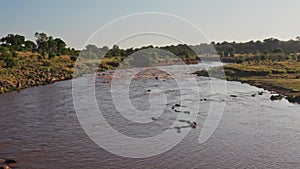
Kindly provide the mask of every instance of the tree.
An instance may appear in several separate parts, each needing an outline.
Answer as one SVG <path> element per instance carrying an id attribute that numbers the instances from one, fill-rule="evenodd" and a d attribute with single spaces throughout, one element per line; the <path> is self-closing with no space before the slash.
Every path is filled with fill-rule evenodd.
<path id="1" fill-rule="evenodd" d="M 224 57 L 225 56 L 224 51 L 220 51 L 217 53 L 221 56 L 219 57 Z"/>
<path id="2" fill-rule="evenodd" d="M 283 53 L 283 50 L 281 48 L 277 48 L 273 50 L 272 53 Z"/>
<path id="3" fill-rule="evenodd" d="M 228 57 L 229 55 L 229 54 L 226 50 L 224 53 L 224 57 Z"/>
<path id="4" fill-rule="evenodd" d="M 231 57 L 234 57 L 234 55 L 236 51 L 236 49 L 232 47 L 231 46 L 228 50 L 228 54 L 229 53 Z"/>
<path id="5" fill-rule="evenodd" d="M 65 54 L 66 47 L 66 43 L 62 40 L 59 38 L 55 38 L 57 39 L 54 39 L 55 44 L 56 42 L 56 46 L 57 50 L 56 48 L 57 54 L 58 56 L 64 54 Z"/>
<path id="6" fill-rule="evenodd" d="M 109 49 L 107 46 L 103 46 L 102 49 L 102 51 L 106 53 L 107 51 L 108 53 Z"/>
<path id="7" fill-rule="evenodd" d="M 48 52 L 47 50 L 48 56 L 50 59 L 55 57 L 57 53 L 57 47 L 56 43 L 53 38 L 51 35 L 48 39 L 47 43 L 48 45 Z"/>
<path id="8" fill-rule="evenodd" d="M 25 42 L 25 50 L 27 51 L 31 51 L 32 52 L 36 50 L 37 46 L 34 42 L 28 40 L 26 41 Z"/>
<path id="9" fill-rule="evenodd" d="M 90 52 L 96 52 L 98 49 L 99 48 L 95 45 L 90 44 L 86 46 L 86 50 Z"/>
<path id="10" fill-rule="evenodd" d="M 38 48 L 38 52 L 42 54 L 41 55 L 45 56 L 45 55 L 48 51 L 48 43 L 49 37 L 44 33 L 42 33 L 36 32 L 35 35 Z"/>
<path id="11" fill-rule="evenodd" d="M 9 68 L 15 67 L 17 65 L 17 61 L 13 58 L 12 53 L 11 53 L 7 50 L 9 49 L 1 48 L 0 60 L 3 60 L 4 61 L 6 65 L 5 66 Z"/>
<path id="12" fill-rule="evenodd" d="M 78 57 L 74 55 L 71 55 L 70 58 L 72 61 L 76 61 Z"/>
<path id="13" fill-rule="evenodd" d="M 25 44 L 25 37 L 21 35 L 15 34 L 16 35 L 12 34 L 9 34 L 5 37 L 1 38 L 1 42 L 3 42 L 8 45 L 15 49 L 16 50 L 22 50 L 22 45 Z"/>
<path id="14" fill-rule="evenodd" d="M 113 48 L 107 52 L 107 56 L 112 57 L 116 56 L 120 56 L 121 54 L 121 50 L 120 50 L 118 45 L 113 45 Z"/>

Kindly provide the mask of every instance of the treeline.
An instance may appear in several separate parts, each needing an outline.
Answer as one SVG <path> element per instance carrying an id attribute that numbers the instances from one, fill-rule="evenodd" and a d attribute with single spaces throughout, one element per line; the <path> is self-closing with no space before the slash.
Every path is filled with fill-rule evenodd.
<path id="1" fill-rule="evenodd" d="M 164 57 L 169 57 L 164 55 L 166 55 L 166 54 L 170 55 L 170 53 L 179 57 L 184 58 L 194 57 L 198 55 L 192 50 L 190 46 L 184 44 L 180 44 L 176 46 L 172 45 L 173 46 L 155 47 L 151 45 L 139 48 L 135 48 L 121 49 L 118 45 L 114 45 L 110 50 L 107 46 L 100 48 L 95 45 L 89 44 L 81 51 L 80 55 L 81 55 L 88 58 L 94 58 L 105 57 L 109 58 L 116 57 L 127 57 L 138 51 L 147 50 L 147 53 L 149 53 L 149 49 L 159 49 L 164 50 L 169 52 L 171 53 L 163 52 L 164 54 L 163 58 Z M 155 55 L 159 55 L 162 54 L 157 52 L 160 50 L 153 50 L 154 53 L 155 51 Z"/>
<path id="2" fill-rule="evenodd" d="M 1 42 L 0 47 L 0 60 L 4 61 L 6 63 L 6 67 L 12 67 L 16 65 L 16 59 L 13 59 L 17 57 L 17 52 L 31 52 L 39 54 L 41 58 L 47 59 L 51 59 L 57 56 L 65 55 L 69 55 L 73 57 L 72 58 L 76 60 L 77 57 L 79 53 L 79 51 L 74 49 L 74 48 L 67 47 L 67 45 L 62 39 L 58 38 L 54 38 L 51 36 L 46 35 L 48 34 L 36 32 L 35 34 L 35 38 L 36 38 L 35 42 L 28 40 L 22 35 L 14 34 L 9 34 L 6 36 L 1 38 L 0 41 Z"/>
<path id="3" fill-rule="evenodd" d="M 177 56 L 183 59 L 192 59 L 199 60 L 201 56 L 220 56 L 223 61 L 230 62 L 258 61 L 265 60 L 277 61 L 291 59 L 300 61 L 300 37 L 297 37 L 295 40 L 283 41 L 273 38 L 266 39 L 262 41 L 251 41 L 242 43 L 228 42 L 217 43 L 213 42 L 209 44 L 189 45 L 184 44 L 156 47 L 152 46 L 152 45 L 139 48 L 135 48 L 121 49 L 117 44 L 110 48 L 106 46 L 99 48 L 94 45 L 87 45 L 86 48 L 81 51 L 68 47 L 66 43 L 61 38 L 54 38 L 44 33 L 35 32 L 35 36 L 36 40 L 34 41 L 26 40 L 24 36 L 16 34 L 10 34 L 0 39 L 0 59 L 6 63 L 6 67 L 12 67 L 17 64 L 14 58 L 17 57 L 17 52 L 31 52 L 39 54 L 43 59 L 51 59 L 57 56 L 65 55 L 69 55 L 72 60 L 75 61 L 79 54 L 87 58 L 97 58 L 101 57 L 113 58 L 117 57 L 123 59 L 128 57 L 137 52 L 146 49 L 160 49 L 169 52 L 158 52 L 161 50 L 147 50 L 146 54 L 143 54 L 139 57 L 148 58 L 152 60 L 163 58 L 164 59 L 172 56 Z M 139 56 L 134 56 L 137 61 Z"/>
<path id="4" fill-rule="evenodd" d="M 283 41 L 273 38 L 266 39 L 262 41 L 251 41 L 243 43 L 229 42 L 225 41 L 221 43 L 217 43 L 213 42 L 209 44 L 191 45 L 182 44 L 176 45 L 167 46 L 159 47 L 153 47 L 152 45 L 139 48 L 120 49 L 116 44 L 110 49 L 106 46 L 100 49 L 101 51 L 106 53 L 105 57 L 110 57 L 121 56 L 126 57 L 139 50 L 151 48 L 156 48 L 169 51 L 170 52 L 177 56 L 187 58 L 191 57 L 195 57 L 198 55 L 214 55 L 218 54 L 222 57 L 233 57 L 237 54 L 246 54 L 244 55 L 250 54 L 254 55 L 259 54 L 271 54 L 276 53 L 276 54 L 280 53 L 289 54 L 300 53 L 300 37 L 297 37 L 296 40 Z M 88 45 L 86 49 L 88 50 L 95 51 L 98 49 L 95 45 Z"/>
<path id="5" fill-rule="evenodd" d="M 147 51 L 146 53 L 150 54 L 151 55 L 158 55 L 158 57 L 162 57 L 164 58 L 166 57 L 177 56 L 181 58 L 195 58 L 197 55 L 192 49 L 191 47 L 185 44 L 173 45 L 171 46 L 155 47 L 151 45 L 139 48 L 135 48 L 121 49 L 118 45 L 114 45 L 110 50 L 107 46 L 100 48 L 95 45 L 91 45 L 87 45 L 81 52 L 80 55 L 81 55 L 87 58 L 100 58 L 104 57 L 108 58 L 117 57 L 127 57 L 137 52 Z M 152 50 L 153 52 L 154 53 L 149 52 L 149 49 L 154 49 L 156 50 Z M 164 50 L 160 52 L 158 52 L 160 51 L 156 49 L 159 49 Z M 169 52 L 162 52 L 164 51 L 168 51 Z"/>
<path id="6" fill-rule="evenodd" d="M 287 54 L 296 53 L 300 53 L 300 37 L 296 37 L 296 39 L 295 40 L 283 41 L 273 38 L 266 39 L 262 41 L 251 41 L 243 43 L 239 43 L 233 42 L 230 43 L 225 41 L 226 42 L 218 43 L 212 43 L 218 52 L 221 56 L 232 56 L 235 54 L 254 54 L 261 53 L 265 54 L 276 53 L 283 53 Z"/>

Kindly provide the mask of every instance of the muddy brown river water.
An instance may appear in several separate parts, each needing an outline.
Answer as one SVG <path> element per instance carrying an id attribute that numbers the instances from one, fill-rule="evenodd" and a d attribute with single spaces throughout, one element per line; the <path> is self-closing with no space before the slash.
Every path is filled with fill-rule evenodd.
<path id="1" fill-rule="evenodd" d="M 212 96 L 209 90 L 211 83 L 218 84 L 221 80 L 202 77 L 196 77 L 200 94 L 201 100 L 192 102 L 199 105 L 200 109 L 196 120 L 199 125 L 196 129 L 192 129 L 180 143 L 168 151 L 152 157 L 144 158 L 134 158 L 122 157 L 111 153 L 100 147 L 91 140 L 82 128 L 75 113 L 72 96 L 72 81 L 64 81 L 45 86 L 30 88 L 17 92 L 4 93 L 0 95 L 0 158 L 11 158 L 17 161 L 16 168 L 35 169 L 74 168 L 85 168 L 89 169 L 104 168 L 232 168 L 300 168 L 300 106 L 283 100 L 279 101 L 270 101 L 271 92 L 267 91 L 262 95 L 250 96 L 263 90 L 249 85 L 236 82 L 226 82 L 227 93 Z M 137 109 L 143 111 L 149 109 L 148 92 L 157 89 L 165 94 L 168 100 L 165 114 L 160 118 L 150 118 L 157 123 L 150 123 L 140 128 L 137 123 L 120 121 L 113 103 L 110 88 L 110 83 L 106 83 L 107 79 L 97 78 L 95 83 L 97 100 L 99 107 L 107 121 L 117 130 L 131 137 L 143 138 L 153 136 L 169 129 L 168 126 L 174 122 L 176 114 L 171 107 L 179 100 L 180 93 L 174 79 L 137 78 L 132 81 L 130 87 L 130 98 L 133 106 Z M 199 134 L 212 102 L 225 102 L 225 108 L 221 121 L 213 134 L 205 143 L 199 144 Z M 185 78 L 196 76 L 182 69 L 180 65 L 166 67 L 175 70 Z M 188 128 L 178 126 L 172 130 L 175 134 L 179 134 Z M 193 71 L 203 69 L 202 64 L 192 66 Z M 187 120 L 183 119 L 178 122 L 185 126 L 189 124 Z M 83 80 L 89 77 L 83 77 L 77 80 Z M 194 95 L 187 96 L 192 100 Z M 188 80 L 185 87 L 189 87 Z M 230 95 L 237 95 L 231 98 Z"/>

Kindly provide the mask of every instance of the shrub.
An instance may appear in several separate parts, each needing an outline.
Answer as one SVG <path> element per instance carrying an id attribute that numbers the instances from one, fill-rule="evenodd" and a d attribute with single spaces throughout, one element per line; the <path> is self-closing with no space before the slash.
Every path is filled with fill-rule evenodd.
<path id="1" fill-rule="evenodd" d="M 38 60 L 42 60 L 44 57 L 42 55 L 38 55 Z"/>
<path id="2" fill-rule="evenodd" d="M 70 58 L 72 61 L 76 61 L 77 60 L 77 56 L 71 55 Z"/>
<path id="3" fill-rule="evenodd" d="M 44 61 L 43 64 L 43 66 L 50 66 L 52 64 L 48 61 Z"/>
<path id="4" fill-rule="evenodd" d="M 50 59 L 51 59 L 55 58 L 56 54 L 54 53 L 50 53 L 48 57 Z"/>
<path id="5" fill-rule="evenodd" d="M 287 73 L 296 73 L 296 70 L 289 69 L 288 68 Z"/>
<path id="6" fill-rule="evenodd" d="M 11 53 L 12 53 L 12 57 L 16 58 L 18 55 L 14 49 Z"/>
<path id="7" fill-rule="evenodd" d="M 282 69 L 278 69 L 276 70 L 272 70 L 272 74 L 283 74 L 287 72 L 287 71 Z"/>
<path id="8" fill-rule="evenodd" d="M 16 66 L 17 66 L 17 61 L 13 58 L 7 58 L 5 59 L 6 65 L 6 67 L 12 68 Z"/>

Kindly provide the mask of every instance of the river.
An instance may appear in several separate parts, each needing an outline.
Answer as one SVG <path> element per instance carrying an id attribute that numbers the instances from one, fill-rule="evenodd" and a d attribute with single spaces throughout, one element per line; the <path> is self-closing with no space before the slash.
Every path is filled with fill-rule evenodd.
<path id="1" fill-rule="evenodd" d="M 176 70 L 183 77 L 182 81 L 186 82 L 186 88 L 190 84 L 186 78 L 196 78 L 201 99 L 193 99 L 194 95 L 189 95 L 194 104 L 200 107 L 196 121 L 199 125 L 196 129 L 180 128 L 174 128 L 174 134 L 181 134 L 180 130 L 190 130 L 180 143 L 168 151 L 152 157 L 144 158 L 134 158 L 122 157 L 111 153 L 100 147 L 91 140 L 82 128 L 75 112 L 72 96 L 72 80 L 64 81 L 45 86 L 41 86 L 25 89 L 20 92 L 11 92 L 0 95 L 0 122 L 1 126 L 0 141 L 0 158 L 11 158 L 17 161 L 17 168 L 35 169 L 68 168 L 166 168 L 300 168 L 300 121 L 300 106 L 284 100 L 276 101 L 270 101 L 271 92 L 238 82 L 226 82 L 227 93 L 212 96 L 209 87 L 212 83 L 218 85 L 220 80 L 212 78 L 198 77 L 189 73 L 204 68 L 201 64 L 192 66 L 192 70 L 187 72 L 179 65 L 169 66 L 163 68 Z M 120 122 L 116 115 L 116 109 L 113 104 L 110 89 L 110 83 L 106 83 L 107 79 L 96 78 L 96 95 L 99 109 L 104 112 L 104 116 L 115 129 L 131 137 L 141 138 L 155 135 L 167 130 L 177 116 L 170 106 L 176 102 L 180 95 L 174 79 L 151 79 L 137 78 L 132 81 L 130 89 L 130 97 L 134 106 L 141 111 L 149 109 L 148 90 L 158 89 L 166 95 L 168 100 L 166 107 L 167 111 L 161 118 L 155 119 L 157 123 L 150 123 L 140 129 L 129 122 Z M 225 107 L 221 121 L 212 136 L 204 143 L 199 144 L 199 135 L 211 104 L 215 102 L 224 103 Z M 184 126 L 189 122 L 183 120 L 179 122 Z M 258 95 L 258 91 L 264 91 L 263 95 Z M 255 98 L 251 94 L 256 94 Z"/>

